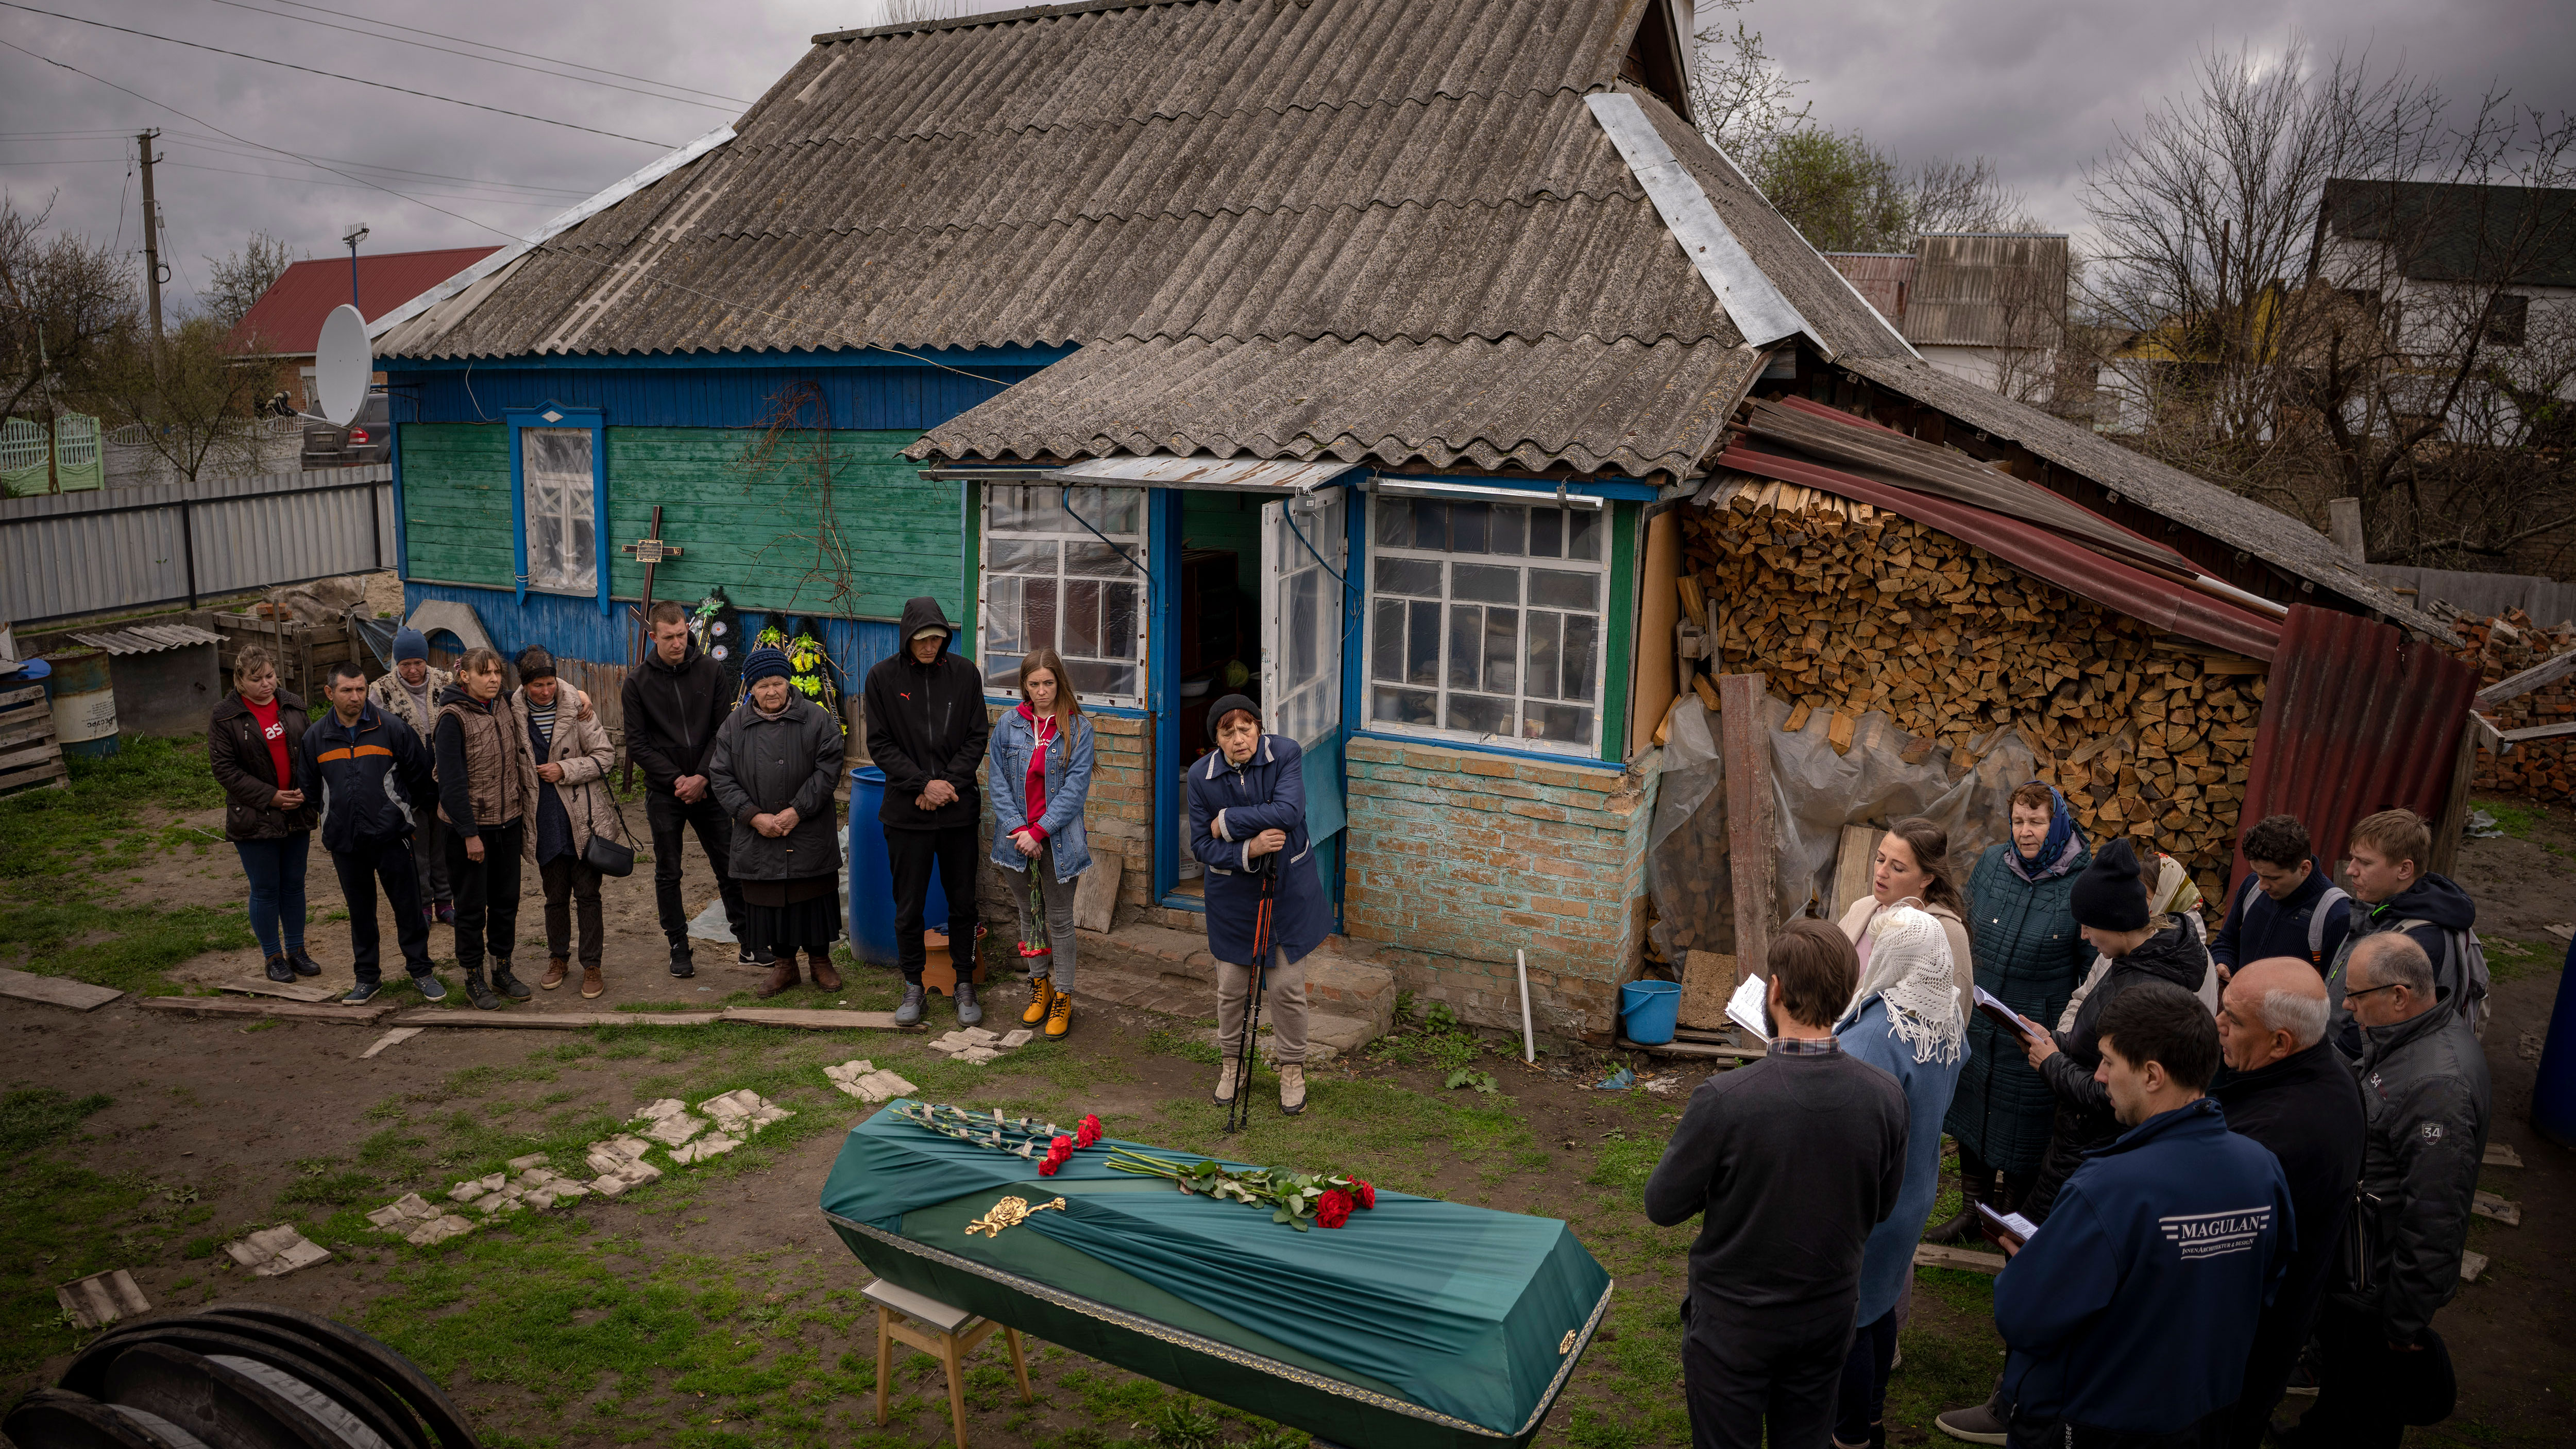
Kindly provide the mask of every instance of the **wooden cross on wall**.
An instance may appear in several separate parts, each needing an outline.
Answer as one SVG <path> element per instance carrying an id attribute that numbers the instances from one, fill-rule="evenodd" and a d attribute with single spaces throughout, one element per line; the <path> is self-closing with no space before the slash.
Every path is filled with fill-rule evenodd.
<path id="1" fill-rule="evenodd" d="M 654 578 L 656 565 L 661 561 L 680 558 L 684 551 L 661 540 L 663 505 L 653 505 L 648 537 L 622 547 L 622 551 L 632 556 L 644 566 L 642 600 L 638 615 L 641 622 L 641 642 L 633 661 L 640 666 L 652 648 L 650 615 L 654 605 Z M 631 786 L 634 766 L 630 756 L 625 766 L 622 787 Z"/>

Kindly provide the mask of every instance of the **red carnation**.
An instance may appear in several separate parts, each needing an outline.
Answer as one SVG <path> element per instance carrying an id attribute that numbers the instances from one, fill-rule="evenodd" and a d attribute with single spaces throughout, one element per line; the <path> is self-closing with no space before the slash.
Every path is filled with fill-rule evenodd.
<path id="1" fill-rule="evenodd" d="M 1038 1168 L 1042 1176 L 1052 1176 L 1072 1156 L 1073 1144 L 1072 1138 L 1060 1135 L 1052 1138 L 1047 1155 Z"/>
<path id="2" fill-rule="evenodd" d="M 1316 1223 L 1327 1229 L 1336 1229 L 1344 1225 L 1352 1213 L 1354 1205 L 1351 1195 L 1339 1189 L 1332 1189 L 1324 1193 L 1315 1204 Z"/>
<path id="3" fill-rule="evenodd" d="M 1351 1195 L 1360 1209 L 1373 1209 L 1376 1203 L 1376 1196 L 1373 1186 L 1366 1181 L 1354 1178 L 1352 1182 Z"/>
<path id="4" fill-rule="evenodd" d="M 1096 1115 L 1085 1115 L 1078 1127 L 1074 1142 L 1075 1148 L 1087 1148 L 1095 1144 L 1102 1136 L 1102 1127 Z"/>

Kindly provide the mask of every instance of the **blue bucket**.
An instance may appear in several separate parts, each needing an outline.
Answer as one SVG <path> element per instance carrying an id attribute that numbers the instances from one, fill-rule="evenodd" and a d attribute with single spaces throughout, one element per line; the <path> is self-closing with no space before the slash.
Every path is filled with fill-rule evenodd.
<path id="1" fill-rule="evenodd" d="M 1621 987 L 1622 1013 L 1627 1039 L 1643 1045 L 1665 1044 L 1672 1040 L 1676 1029 L 1680 987 L 1677 983 L 1651 979 L 1631 982 Z"/>
<path id="2" fill-rule="evenodd" d="M 847 822 L 850 895 L 847 902 L 849 933 L 854 955 L 859 961 L 892 966 L 899 960 L 892 881 L 884 830 L 878 818 L 886 781 L 881 770 L 868 765 L 851 770 L 852 784 Z M 943 881 L 935 866 L 924 912 L 926 927 L 944 931 L 949 921 L 948 899 Z"/>

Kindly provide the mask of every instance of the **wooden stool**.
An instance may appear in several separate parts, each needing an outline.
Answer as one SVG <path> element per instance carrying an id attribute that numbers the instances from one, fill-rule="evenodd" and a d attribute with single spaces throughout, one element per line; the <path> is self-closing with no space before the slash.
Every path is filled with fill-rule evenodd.
<path id="1" fill-rule="evenodd" d="M 962 1359 L 998 1327 L 1003 1331 L 1023 1403 L 1034 1403 L 1020 1337 L 1016 1330 L 939 1302 L 879 1278 L 863 1287 L 863 1294 L 878 1307 L 876 1421 L 881 1426 L 888 1422 L 893 1343 L 897 1340 L 939 1356 L 945 1365 L 953 1429 L 958 1449 L 965 1449 Z"/>

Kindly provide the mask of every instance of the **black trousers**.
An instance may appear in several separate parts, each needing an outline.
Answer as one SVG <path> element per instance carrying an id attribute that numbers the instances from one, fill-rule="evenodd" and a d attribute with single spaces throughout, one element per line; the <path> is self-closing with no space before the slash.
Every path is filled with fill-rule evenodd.
<path id="1" fill-rule="evenodd" d="M 2079 1424 L 2014 1416 L 2007 1429 L 2007 1449 L 2222 1449 L 2233 1412 L 2232 1407 L 2219 1410 L 2183 1429 L 2164 1433 L 2145 1433 L 2096 1429 Z"/>
<path id="2" fill-rule="evenodd" d="M 433 810 L 423 811 L 411 839 L 410 850 L 415 867 L 417 884 L 416 895 L 425 906 L 454 900 L 446 867 L 445 841 L 450 831 Z"/>
<path id="3" fill-rule="evenodd" d="M 348 910 L 355 980 L 362 985 L 380 982 L 380 926 L 378 916 L 377 883 L 381 880 L 385 897 L 394 912 L 398 945 L 410 975 L 416 978 L 430 975 L 429 928 L 423 914 L 412 839 L 398 836 L 348 853 L 329 851 Z"/>
<path id="4" fill-rule="evenodd" d="M 1872 1323 L 1861 1326 L 1854 1336 L 1841 1370 L 1835 1438 L 1846 1444 L 1863 1444 L 1869 1439 L 1869 1427 L 1882 1421 L 1887 1388 L 1898 1338 L 1897 1310 L 1892 1308 Z"/>
<path id="5" fill-rule="evenodd" d="M 479 827 L 485 857 L 478 863 L 467 854 L 467 837 L 450 830 L 446 842 L 449 878 L 456 892 L 455 943 L 458 966 L 469 972 L 482 970 L 487 956 L 506 965 L 513 955 L 521 888 L 524 820 L 514 820 L 503 825 Z"/>
<path id="6" fill-rule="evenodd" d="M 681 893 L 683 831 L 693 830 L 714 874 L 730 927 L 739 941 L 745 926 L 743 899 L 729 868 L 729 846 L 733 824 L 710 793 L 689 804 L 667 791 L 648 790 L 646 806 L 654 860 L 654 886 L 659 923 L 668 942 L 676 946 L 687 939 L 689 920 Z"/>
<path id="7" fill-rule="evenodd" d="M 1682 1359 L 1693 1449 L 1764 1449 L 1766 1423 L 1770 1449 L 1829 1449 L 1838 1403 L 1838 1391 L 1854 1330 L 1848 1310 L 1820 1331 L 1815 1315 L 1802 1312 L 1794 1319 L 1775 1322 L 1772 1316 L 1738 1310 L 1701 1309 L 1694 1304 L 1693 1322 L 1687 1326 Z"/>
<path id="8" fill-rule="evenodd" d="M 2407 1427 L 2398 1419 L 2391 1388 L 2415 1374 L 2420 1353 L 2400 1353 L 2389 1348 L 2379 1315 L 2330 1300 L 2319 1311 L 2316 1328 L 2321 1354 L 2318 1398 L 2290 1438 L 2296 1445 L 2338 1449 L 2398 1449 Z"/>
<path id="9" fill-rule="evenodd" d="M 926 956 L 923 939 L 926 902 L 934 861 L 947 896 L 950 916 L 947 930 L 959 980 L 981 981 L 980 962 L 976 949 L 979 830 L 973 824 L 925 830 L 884 828 L 894 892 L 899 967 L 907 984 L 921 981 Z"/>
<path id="10" fill-rule="evenodd" d="M 595 969 L 601 964 L 604 932 L 600 892 L 602 876 L 578 856 L 567 853 L 540 864 L 539 870 L 544 900 L 544 916 L 550 957 L 569 958 L 572 954 L 574 915 L 578 911 L 580 965 Z"/>

